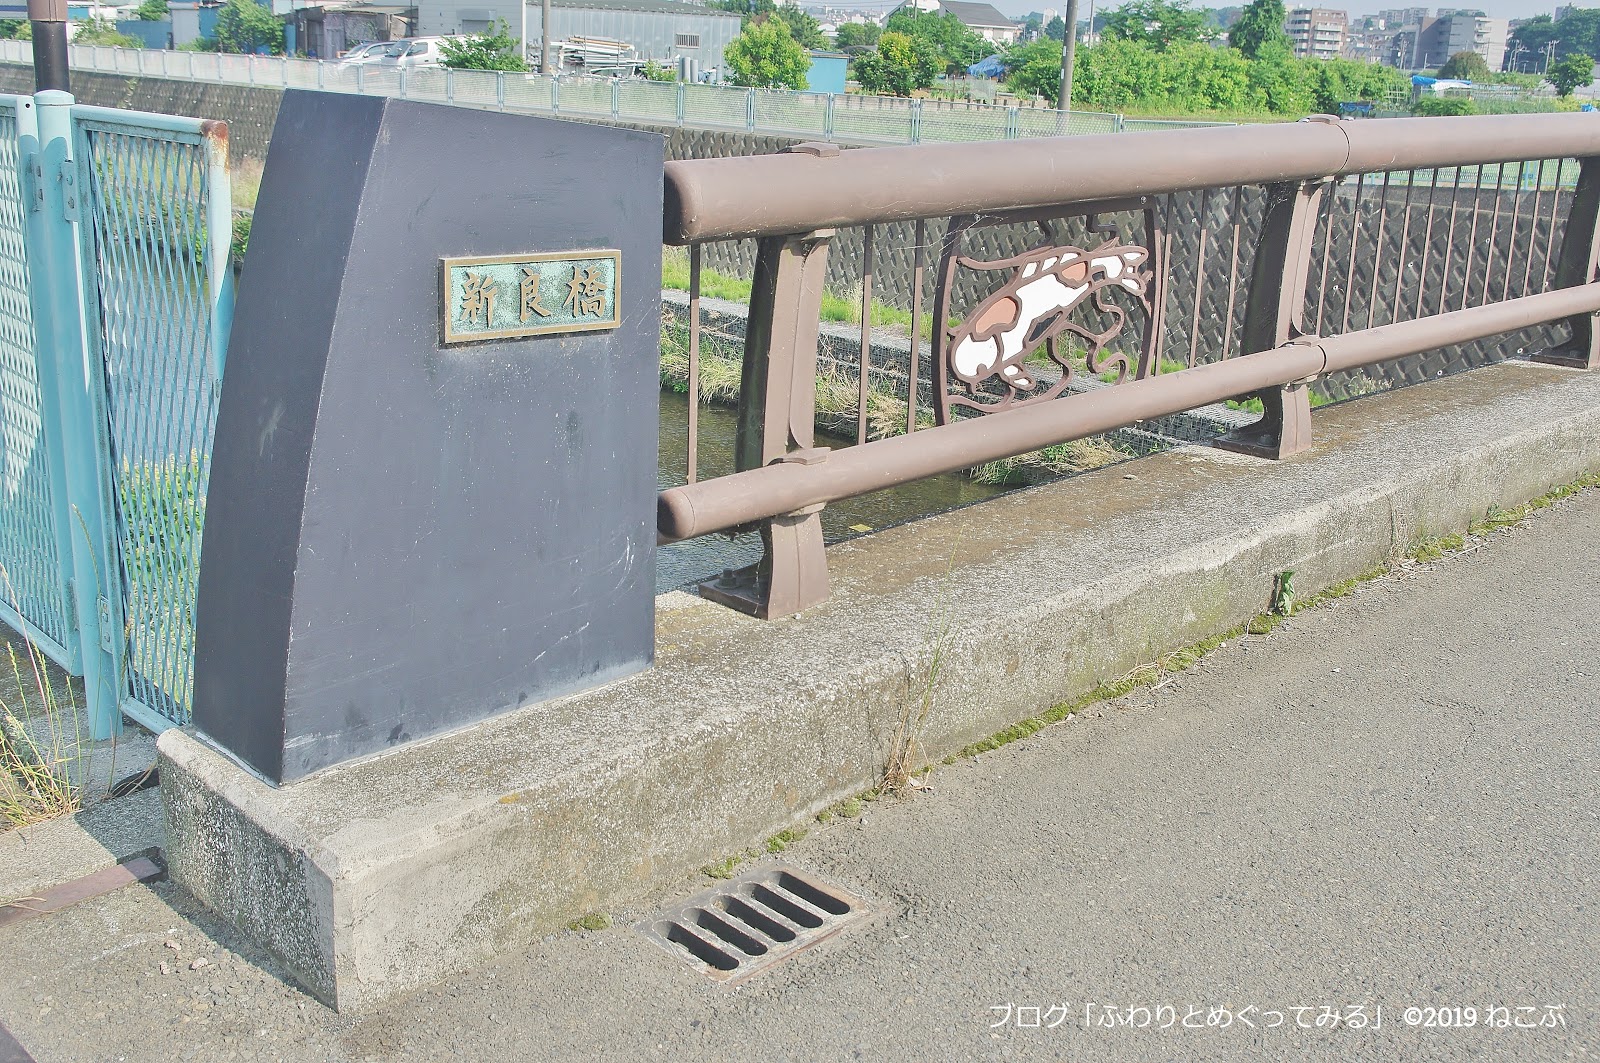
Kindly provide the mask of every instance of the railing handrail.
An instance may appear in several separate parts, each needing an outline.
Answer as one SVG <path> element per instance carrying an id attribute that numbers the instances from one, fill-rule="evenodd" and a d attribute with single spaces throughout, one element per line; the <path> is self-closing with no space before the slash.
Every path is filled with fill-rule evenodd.
<path id="1" fill-rule="evenodd" d="M 1600 155 L 1600 120 L 1588 113 L 1342 121 L 1325 115 L 1293 123 L 1117 133 L 1058 138 L 864 148 L 818 154 L 797 151 L 750 157 L 676 161 L 666 166 L 664 240 L 670 244 L 787 234 L 892 221 L 1057 206 L 1209 188 L 1326 178 L 1346 174 L 1492 164 L 1530 159 Z"/>
<path id="2" fill-rule="evenodd" d="M 662 491 L 658 496 L 658 530 L 663 542 L 691 538 L 1027 452 L 1056 443 L 1088 437 L 1128 424 L 1312 377 L 1444 347 L 1600 310 L 1600 282 L 1578 286 L 1325 338 L 1303 336 L 1281 347 L 1020 408 L 997 416 L 973 418 L 874 441 L 796 462 L 783 461 Z"/>

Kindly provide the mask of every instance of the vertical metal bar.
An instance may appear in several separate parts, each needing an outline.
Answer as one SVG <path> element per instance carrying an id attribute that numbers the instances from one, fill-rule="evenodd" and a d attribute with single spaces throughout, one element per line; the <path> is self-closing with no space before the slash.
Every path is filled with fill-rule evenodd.
<path id="1" fill-rule="evenodd" d="M 1402 208 L 1404 218 L 1397 262 L 1396 278 L 1390 321 L 1394 322 L 1400 320 L 1400 300 L 1406 287 L 1404 268 L 1410 252 L 1409 241 L 1412 216 L 1411 208 L 1416 175 L 1414 171 L 1408 171 L 1406 192 Z M 1421 281 L 1419 276 L 1418 285 Z"/>
<path id="2" fill-rule="evenodd" d="M 1472 223 L 1469 230 L 1466 258 L 1463 268 L 1463 275 L 1461 299 L 1458 309 L 1466 309 L 1469 299 L 1472 279 L 1479 219 L 1482 208 L 1482 180 L 1483 166 L 1479 165 L 1476 170 L 1473 186 L 1472 213 Z"/>
<path id="3" fill-rule="evenodd" d="M 1600 157 L 1580 158 L 1576 186 L 1572 195 L 1559 256 L 1556 263 L 1555 287 L 1559 289 L 1592 283 L 1600 272 Z M 1566 346 L 1534 354 L 1534 360 L 1591 370 L 1600 369 L 1600 329 L 1596 329 L 1596 316 L 1589 314 L 1568 319 L 1572 334 Z"/>
<path id="4" fill-rule="evenodd" d="M 1455 172 L 1455 178 L 1452 189 L 1448 224 L 1444 251 L 1441 264 L 1440 290 L 1435 313 L 1442 313 L 1446 302 L 1451 275 L 1450 268 L 1455 253 L 1454 235 L 1456 230 L 1459 193 L 1464 166 L 1457 166 Z"/>
<path id="5" fill-rule="evenodd" d="M 915 226 L 913 253 L 911 325 L 907 374 L 908 389 L 906 433 L 910 434 L 916 430 L 917 405 L 920 387 L 921 338 L 920 333 L 923 306 L 924 250 L 926 223 L 924 219 L 918 219 Z"/>
<path id="6" fill-rule="evenodd" d="M 206 249 L 208 297 L 211 311 L 210 329 L 213 369 L 217 382 L 222 379 L 226 358 L 226 351 L 233 316 L 234 284 L 230 258 L 232 227 L 231 180 L 228 156 L 229 147 L 228 126 L 221 122 L 209 122 L 203 128 L 203 147 L 206 172 L 206 224 L 211 246 Z"/>
<path id="7" fill-rule="evenodd" d="M 1565 159 L 1558 160 L 1555 187 L 1553 193 L 1549 228 L 1546 243 L 1544 264 L 1541 274 L 1541 290 L 1548 290 L 1556 239 L 1556 226 L 1561 196 L 1561 185 Z"/>
<path id="8" fill-rule="evenodd" d="M 863 243 L 863 268 L 861 286 L 861 337 L 858 370 L 858 410 L 857 445 L 867 442 L 871 364 L 872 296 L 875 229 L 870 223 L 864 228 Z"/>
<path id="9" fill-rule="evenodd" d="M 1423 241 L 1423 251 L 1417 284 L 1416 301 L 1412 316 L 1421 318 L 1426 289 L 1428 264 L 1431 253 L 1431 241 L 1434 219 L 1435 195 L 1438 183 L 1438 169 L 1432 171 L 1428 199 L 1428 209 Z"/>
<path id="10" fill-rule="evenodd" d="M 498 110 L 506 111 L 506 91 L 507 73 L 499 70 L 496 74 L 496 99 Z M 357 66 L 358 77 L 363 67 Z"/>
<path id="11" fill-rule="evenodd" d="M 702 246 L 698 241 L 689 246 L 690 280 L 688 358 L 688 389 L 686 457 L 686 483 L 696 483 L 698 470 L 698 417 L 700 398 L 701 290 Z"/>
<path id="12" fill-rule="evenodd" d="M 86 323 L 96 317 L 92 288 L 84 278 L 80 224 L 68 219 L 86 208 L 73 146 L 72 97 L 65 92 L 45 91 L 35 96 L 40 146 L 36 174 L 42 194 L 41 209 L 29 215 L 34 308 L 40 357 L 53 359 L 59 391 L 66 493 L 71 513 L 71 596 L 80 626 L 81 663 L 91 734 L 97 741 L 120 732 L 122 683 L 120 561 L 106 529 L 114 527 L 108 472 L 100 444 L 105 435 L 103 366 L 96 338 L 99 331 Z"/>
<path id="13" fill-rule="evenodd" d="M 835 139 L 835 115 L 836 97 L 834 93 L 829 93 L 826 99 L 824 119 L 824 138 L 831 141 Z"/>
<path id="14" fill-rule="evenodd" d="M 676 118 L 677 125 L 681 127 L 684 123 L 686 110 L 685 102 L 686 90 L 684 82 L 678 81 L 675 86 Z"/>
<path id="15" fill-rule="evenodd" d="M 1379 276 L 1386 251 L 1385 239 L 1387 228 L 1387 211 L 1391 173 L 1385 170 L 1380 191 L 1380 206 L 1378 231 L 1372 256 L 1372 271 L 1368 297 L 1368 315 L 1366 328 L 1373 327 L 1378 300 L 1377 293 Z M 1403 259 L 1403 250 L 1397 261 Z"/>
<path id="16" fill-rule="evenodd" d="M 1200 193 L 1201 201 L 1200 222 L 1197 249 L 1195 273 L 1196 277 L 1190 331 L 1190 342 L 1187 360 L 1187 365 L 1191 367 L 1195 366 L 1198 350 L 1199 326 L 1207 274 L 1206 267 L 1207 255 L 1206 250 L 1208 233 L 1204 222 L 1208 215 L 1204 207 L 1210 195 L 1210 190 L 1205 190 Z"/>
<path id="17" fill-rule="evenodd" d="M 1505 163 L 1497 165 L 1493 210 L 1486 257 L 1482 271 L 1483 281 L 1480 305 L 1486 305 L 1489 301 L 1489 290 L 1490 279 L 1494 274 L 1494 263 L 1496 254 L 1499 223 L 1502 207 L 1502 200 L 1504 185 L 1504 173 Z"/>
<path id="18" fill-rule="evenodd" d="M 50 262 L 44 255 L 46 219 L 41 216 L 46 209 L 45 154 L 40 136 L 34 99 L 19 96 L 16 109 L 18 188 L 29 200 L 17 205 L 27 244 L 41 250 L 24 254 L 28 261 L 29 285 L 26 293 L 35 333 L 23 339 L 33 341 L 35 372 L 39 390 L 39 426 L 48 460 L 46 468 L 51 506 L 50 535 L 60 576 L 60 613 L 55 627 L 60 633 L 60 646 L 64 653 L 59 662 L 73 674 L 82 674 L 82 628 L 69 622 L 76 603 L 71 596 L 74 585 L 74 526 L 64 457 L 63 386 L 61 360 L 48 356 L 55 348 L 45 310 L 66 293 L 52 290 Z"/>
<path id="19" fill-rule="evenodd" d="M 1331 256 L 1332 236 L 1332 221 L 1337 195 L 1323 197 L 1321 208 L 1323 226 L 1322 237 L 1323 253 L 1319 270 L 1317 284 L 1318 296 L 1316 312 L 1316 323 L 1313 329 L 1318 334 L 1322 333 L 1325 300 L 1328 286 L 1327 274 Z"/>
<path id="20" fill-rule="evenodd" d="M 1355 268 L 1357 249 L 1360 243 L 1362 212 L 1362 200 L 1365 190 L 1365 173 L 1358 176 L 1358 182 L 1352 209 L 1352 215 L 1350 245 L 1346 271 L 1344 294 L 1344 307 L 1340 334 L 1349 332 L 1349 323 L 1354 291 Z"/>
<path id="21" fill-rule="evenodd" d="M 1536 160 L 1536 172 L 1533 207 L 1530 216 L 1530 226 L 1521 295 L 1530 295 L 1531 271 L 1536 252 L 1542 200 L 1543 185 L 1542 176 L 1544 160 Z"/>
<path id="22" fill-rule="evenodd" d="M 1508 236 L 1508 243 L 1500 302 L 1504 301 L 1509 297 L 1514 257 L 1519 247 L 1517 230 L 1522 200 L 1521 188 L 1524 163 L 1518 163 L 1517 185 L 1513 197 L 1513 208 Z"/>
<path id="23" fill-rule="evenodd" d="M 614 120 L 620 120 L 621 111 L 620 102 L 620 79 L 613 78 L 610 82 L 610 107 L 611 115 Z"/>
<path id="24" fill-rule="evenodd" d="M 1231 213 L 1232 231 L 1227 303 L 1224 319 L 1223 359 L 1228 358 L 1231 352 L 1234 335 L 1234 313 L 1236 301 L 1238 270 L 1242 223 L 1242 206 L 1243 186 L 1235 186 L 1233 204 Z"/>

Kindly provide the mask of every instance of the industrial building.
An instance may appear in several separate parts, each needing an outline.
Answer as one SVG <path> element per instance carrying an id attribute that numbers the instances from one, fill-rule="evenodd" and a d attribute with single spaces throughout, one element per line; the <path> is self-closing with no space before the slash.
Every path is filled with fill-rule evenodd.
<path id="1" fill-rule="evenodd" d="M 672 0 L 552 0 L 552 41 L 576 38 L 615 40 L 634 46 L 636 59 L 669 65 L 684 57 L 707 69 L 721 67 L 724 50 L 741 32 L 741 18 L 738 14 Z M 470 34 L 488 31 L 503 21 L 514 35 L 523 39 L 527 53 L 537 59 L 542 35 L 542 12 L 539 0 L 423 0 L 418 6 L 418 35 Z"/>

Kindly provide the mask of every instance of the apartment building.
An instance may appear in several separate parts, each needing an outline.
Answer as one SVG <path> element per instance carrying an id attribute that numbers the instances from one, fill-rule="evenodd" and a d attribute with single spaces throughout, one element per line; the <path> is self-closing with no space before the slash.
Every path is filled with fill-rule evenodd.
<path id="1" fill-rule="evenodd" d="M 1324 59 L 1340 57 L 1343 53 L 1348 30 L 1348 16 L 1344 10 L 1313 8 L 1296 8 L 1289 10 L 1286 21 L 1286 29 L 1298 57 Z"/>

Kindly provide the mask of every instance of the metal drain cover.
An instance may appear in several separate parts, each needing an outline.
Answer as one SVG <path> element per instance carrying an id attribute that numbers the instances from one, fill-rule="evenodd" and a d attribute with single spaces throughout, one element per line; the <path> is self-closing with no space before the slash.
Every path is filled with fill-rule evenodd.
<path id="1" fill-rule="evenodd" d="M 865 917 L 869 910 L 863 899 L 788 865 L 776 864 L 752 869 L 637 924 L 638 931 L 713 980 L 730 983 L 749 977 L 829 938 Z"/>

